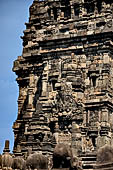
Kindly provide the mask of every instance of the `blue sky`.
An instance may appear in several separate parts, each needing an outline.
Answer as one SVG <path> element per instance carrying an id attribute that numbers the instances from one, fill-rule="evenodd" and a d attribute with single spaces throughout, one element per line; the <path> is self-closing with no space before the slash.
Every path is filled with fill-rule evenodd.
<path id="1" fill-rule="evenodd" d="M 4 143 L 6 139 L 10 140 L 10 150 L 12 151 L 14 139 L 13 131 L 12 127 L 13 123 L 16 119 L 17 115 L 17 106 L 18 90 L 18 86 L 15 80 L 16 78 L 15 73 L 12 72 L 13 62 L 17 57 L 17 56 L 21 55 L 22 51 L 22 41 L 19 37 L 23 35 L 23 31 L 25 30 L 25 25 L 23 23 L 28 22 L 29 12 L 29 6 L 32 4 L 33 0 L 0 0 L 0 152 L 1 154 L 4 147 Z"/>

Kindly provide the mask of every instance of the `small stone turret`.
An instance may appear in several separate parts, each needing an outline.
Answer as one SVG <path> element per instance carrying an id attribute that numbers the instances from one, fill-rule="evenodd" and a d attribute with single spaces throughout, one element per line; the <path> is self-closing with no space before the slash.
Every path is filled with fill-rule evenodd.
<path id="1" fill-rule="evenodd" d="M 9 147 L 10 143 L 9 140 L 6 140 L 5 142 L 5 146 L 3 152 L 5 153 L 9 153 L 10 151 Z"/>
<path id="2" fill-rule="evenodd" d="M 2 168 L 11 168 L 12 167 L 13 159 L 10 153 L 8 152 L 10 152 L 9 147 L 9 142 L 7 139 L 5 142 L 4 152 L 2 156 Z"/>

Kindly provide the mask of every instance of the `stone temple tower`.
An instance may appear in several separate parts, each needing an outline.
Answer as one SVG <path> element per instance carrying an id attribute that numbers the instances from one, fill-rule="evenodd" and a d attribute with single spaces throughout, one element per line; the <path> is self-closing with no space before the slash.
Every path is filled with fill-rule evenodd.
<path id="1" fill-rule="evenodd" d="M 73 154 L 85 159 L 87 156 L 87 159 L 94 158 L 98 149 L 106 144 L 113 145 L 113 4 L 111 0 L 48 0 L 42 1 L 34 0 L 34 1 L 30 8 L 30 14 L 29 21 L 26 25 L 26 30 L 24 31 L 23 42 L 23 52 L 14 63 L 13 71 L 17 74 L 17 82 L 19 86 L 18 109 L 18 116 L 13 126 L 15 138 L 14 149 L 14 155 L 26 155 L 30 152 L 41 152 L 46 155 L 52 155 L 56 146 L 63 143 L 64 145 L 68 144 L 73 149 Z M 84 169 L 88 169 L 89 165 L 84 165 Z"/>

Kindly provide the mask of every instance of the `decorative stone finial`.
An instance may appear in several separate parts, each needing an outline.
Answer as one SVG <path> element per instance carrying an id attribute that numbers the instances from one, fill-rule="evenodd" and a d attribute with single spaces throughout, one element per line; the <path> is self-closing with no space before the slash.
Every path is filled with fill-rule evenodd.
<path id="1" fill-rule="evenodd" d="M 10 152 L 9 145 L 10 144 L 9 140 L 6 140 L 5 142 L 5 146 L 3 151 L 4 153 L 8 152 L 9 153 Z"/>

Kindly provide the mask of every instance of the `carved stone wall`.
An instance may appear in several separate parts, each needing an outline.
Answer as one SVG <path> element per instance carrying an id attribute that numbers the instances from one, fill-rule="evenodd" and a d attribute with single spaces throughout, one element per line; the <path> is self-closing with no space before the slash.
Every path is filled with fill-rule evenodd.
<path id="1" fill-rule="evenodd" d="M 113 74 L 113 59 L 112 55 L 113 37 L 113 5 L 111 1 L 107 0 L 64 0 L 53 0 L 42 1 L 34 0 L 34 1 L 30 8 L 30 14 L 29 21 L 26 25 L 26 30 L 24 31 L 23 42 L 23 52 L 14 63 L 13 71 L 17 74 L 17 82 L 19 86 L 18 109 L 18 115 L 13 127 L 15 137 L 14 150 L 14 154 L 28 156 L 29 150 L 33 152 L 37 151 L 50 156 L 52 155 L 56 144 L 62 143 L 69 144 L 73 151 L 73 155 L 80 157 L 83 154 L 88 154 L 95 153 L 98 148 L 106 144 L 113 145 Z"/>

